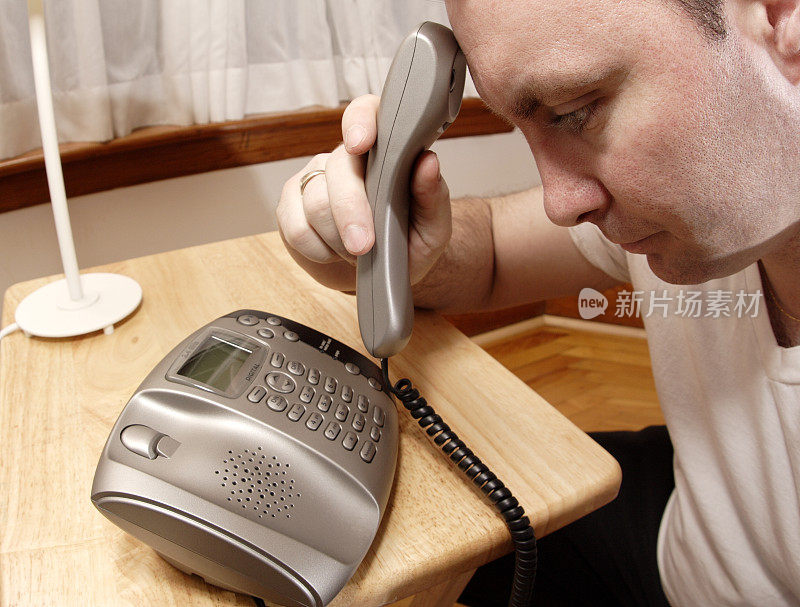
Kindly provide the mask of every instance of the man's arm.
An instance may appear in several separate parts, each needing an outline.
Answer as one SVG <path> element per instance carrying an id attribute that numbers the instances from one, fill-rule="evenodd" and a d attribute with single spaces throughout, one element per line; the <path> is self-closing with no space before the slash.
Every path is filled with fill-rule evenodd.
<path id="1" fill-rule="evenodd" d="M 529 190 L 501 197 L 482 199 L 459 199 L 452 202 L 453 234 L 444 253 L 423 280 L 414 286 L 414 305 L 453 312 L 494 309 L 575 294 L 584 286 L 602 290 L 616 285 L 619 281 L 609 276 L 588 262 L 574 244 L 567 229 L 551 223 L 544 212 L 541 186 Z"/>

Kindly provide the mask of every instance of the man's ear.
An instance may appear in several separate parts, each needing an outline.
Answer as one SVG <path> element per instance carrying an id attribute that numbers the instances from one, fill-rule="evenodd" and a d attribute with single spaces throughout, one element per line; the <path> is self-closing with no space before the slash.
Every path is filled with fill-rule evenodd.
<path id="1" fill-rule="evenodd" d="M 732 2 L 735 8 L 733 17 L 749 38 L 765 48 L 780 71 L 794 85 L 800 84 L 800 0 L 739 0 Z"/>

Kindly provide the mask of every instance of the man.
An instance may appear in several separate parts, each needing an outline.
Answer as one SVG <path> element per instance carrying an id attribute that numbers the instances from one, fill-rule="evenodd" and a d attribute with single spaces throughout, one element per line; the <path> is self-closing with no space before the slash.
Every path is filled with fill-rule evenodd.
<path id="1" fill-rule="evenodd" d="M 800 0 L 585 0 L 448 0 L 448 14 L 479 92 L 488 105 L 519 127 L 529 143 L 542 178 L 542 188 L 494 199 L 452 202 L 432 152 L 421 155 L 413 179 L 409 259 L 416 305 L 446 310 L 487 309 L 577 293 L 583 287 L 605 288 L 629 279 L 646 296 L 642 306 L 679 299 L 687 284 L 708 295 L 766 294 L 759 314 L 654 314 L 645 318 L 658 391 L 674 451 L 674 491 L 670 439 L 657 429 L 604 443 L 623 464 L 623 485 L 617 501 L 543 541 L 536 601 L 569 604 L 800 605 L 800 281 Z M 374 142 L 376 97 L 354 100 L 343 118 L 344 147 L 320 156 L 287 182 L 276 215 L 290 254 L 317 280 L 336 289 L 354 290 L 356 257 L 370 249 L 374 238 L 363 182 L 363 155 Z M 462 598 L 477 605 L 503 604 L 494 591 L 481 593 L 503 562 L 481 572 Z M 311 178 L 301 196 L 300 176 L 324 168 L 324 176 Z"/>

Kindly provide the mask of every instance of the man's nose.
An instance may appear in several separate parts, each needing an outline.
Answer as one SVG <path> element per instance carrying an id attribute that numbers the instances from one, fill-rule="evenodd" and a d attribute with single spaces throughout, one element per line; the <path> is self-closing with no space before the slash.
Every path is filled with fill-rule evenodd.
<path id="1" fill-rule="evenodd" d="M 552 157 L 547 154 L 536 154 L 536 160 L 542 181 L 545 212 L 551 221 L 557 225 L 567 227 L 576 225 L 603 213 L 610 203 L 611 195 L 600 180 L 575 159 Z"/>

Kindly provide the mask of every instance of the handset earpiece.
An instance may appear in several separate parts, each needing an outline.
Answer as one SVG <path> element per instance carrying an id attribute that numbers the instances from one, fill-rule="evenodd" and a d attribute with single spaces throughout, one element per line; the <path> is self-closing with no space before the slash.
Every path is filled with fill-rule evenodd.
<path id="1" fill-rule="evenodd" d="M 366 192 L 372 211 L 375 228 L 375 244 L 368 253 L 358 258 L 357 277 L 357 301 L 359 325 L 363 343 L 370 354 L 378 358 L 385 358 L 396 354 L 404 348 L 410 337 L 413 325 L 413 303 L 408 266 L 408 232 L 411 174 L 416 158 L 434 142 L 455 119 L 461 106 L 466 70 L 466 61 L 451 30 L 437 23 L 424 22 L 404 40 L 395 56 L 384 85 L 377 117 L 377 135 L 375 144 L 369 153 L 366 172 Z"/>

